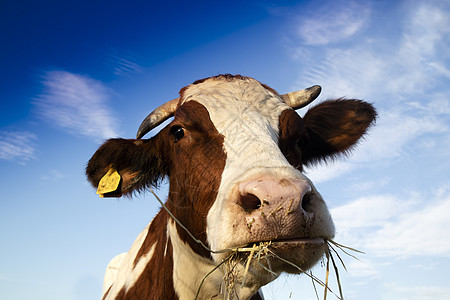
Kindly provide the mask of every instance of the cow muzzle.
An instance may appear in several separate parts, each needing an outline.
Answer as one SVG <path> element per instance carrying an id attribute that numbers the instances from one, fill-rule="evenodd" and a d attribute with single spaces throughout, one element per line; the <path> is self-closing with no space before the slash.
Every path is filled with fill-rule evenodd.
<path id="1" fill-rule="evenodd" d="M 276 259 L 271 262 L 270 268 L 276 272 L 284 271 L 291 273 L 298 273 L 309 268 L 317 262 L 323 254 L 326 248 L 326 240 L 335 233 L 331 221 L 327 224 L 322 224 L 325 215 L 328 220 L 329 213 L 321 197 L 307 179 L 283 179 L 267 176 L 244 181 L 236 185 L 233 200 L 231 206 L 235 206 L 233 220 L 234 240 L 229 242 L 238 246 L 251 247 L 261 245 L 269 245 L 270 253 L 289 261 L 299 268 L 294 268 L 290 265 Z"/>
<path id="2" fill-rule="evenodd" d="M 236 214 L 234 229 L 239 229 L 245 239 L 245 244 L 249 244 L 268 241 L 273 242 L 284 243 L 294 241 L 304 241 L 313 240 L 319 238 L 325 238 L 325 236 L 317 231 L 318 226 L 316 216 L 322 214 L 323 209 L 326 209 L 320 196 L 306 179 L 279 179 L 271 177 L 262 177 L 260 178 L 244 181 L 239 183 L 236 188 L 233 199 L 234 205 L 238 208 L 234 210 Z"/>
<path id="3" fill-rule="evenodd" d="M 253 180 L 245 182 L 239 184 L 239 192 L 238 203 L 247 213 L 270 217 L 283 213 L 287 215 L 294 212 L 299 211 L 304 214 L 307 212 L 311 197 L 311 187 L 308 182 L 301 180 L 286 180 L 288 179 L 277 180 L 268 178 Z"/>

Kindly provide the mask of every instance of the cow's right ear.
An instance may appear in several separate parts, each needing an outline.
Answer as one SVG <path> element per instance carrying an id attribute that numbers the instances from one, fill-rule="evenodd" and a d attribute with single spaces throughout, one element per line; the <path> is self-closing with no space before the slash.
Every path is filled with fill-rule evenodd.
<path id="1" fill-rule="evenodd" d="M 168 166 L 163 163 L 163 155 L 166 153 L 162 147 L 157 135 L 151 139 L 147 140 L 119 139 L 111 139 L 105 142 L 95 153 L 89 161 L 86 168 L 86 174 L 88 179 L 94 187 L 98 188 L 98 192 L 100 196 L 111 197 L 119 197 L 125 194 L 130 194 L 134 191 L 140 191 L 148 187 L 157 185 L 168 172 Z M 109 186 L 113 185 L 114 187 L 102 191 L 98 184 L 103 185 L 109 181 Z"/>
<path id="2" fill-rule="evenodd" d="M 375 108 L 369 103 L 355 99 L 345 99 L 341 98 L 334 100 L 328 100 L 310 108 L 303 118 L 309 136 L 309 140 L 305 147 L 302 158 L 304 164 L 309 164 L 333 158 L 341 154 L 347 154 L 357 143 L 360 138 L 365 135 L 369 127 L 374 124 L 377 116 Z"/>

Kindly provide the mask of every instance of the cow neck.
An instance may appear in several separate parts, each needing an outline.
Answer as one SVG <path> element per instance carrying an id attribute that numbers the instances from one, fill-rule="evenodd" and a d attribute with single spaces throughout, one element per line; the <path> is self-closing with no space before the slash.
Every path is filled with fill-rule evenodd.
<path id="1" fill-rule="evenodd" d="M 209 259 L 199 255 L 193 251 L 191 247 L 180 239 L 177 227 L 175 222 L 170 220 L 168 226 L 168 233 L 172 243 L 173 253 L 173 278 L 174 288 L 180 300 L 193 300 L 197 295 L 198 299 L 220 299 L 225 298 L 226 286 L 225 288 L 223 269 L 217 267 L 215 263 Z M 246 286 L 242 288 L 239 284 L 235 284 L 237 299 L 252 299 L 250 300 L 261 299 L 260 294 L 256 292 L 255 286 L 248 287 Z M 243 268 L 243 266 L 238 266 L 238 268 Z"/>
<path id="2" fill-rule="evenodd" d="M 219 296 L 222 290 L 223 273 L 218 269 L 210 273 L 215 267 L 213 261 L 194 252 L 190 245 L 183 241 L 175 223 L 163 208 L 143 233 L 145 237 L 143 241 L 135 241 L 140 247 L 130 267 L 126 268 L 131 274 L 124 276 L 125 280 L 120 280 L 120 276 L 113 286 L 105 295 L 103 299 L 113 299 L 117 300 L 132 299 L 162 299 L 193 300 L 198 292 L 198 299 L 209 299 L 215 296 Z M 134 253 L 132 248 L 128 254 Z M 131 283 L 129 278 L 135 279 Z"/>
<path id="3" fill-rule="evenodd" d="M 173 285 L 173 251 L 172 244 L 167 234 L 167 228 L 168 216 L 166 212 L 161 210 L 134 243 L 124 260 L 114 283 L 105 294 L 103 299 L 113 299 L 117 300 L 126 299 L 179 299 L 175 292 Z"/>

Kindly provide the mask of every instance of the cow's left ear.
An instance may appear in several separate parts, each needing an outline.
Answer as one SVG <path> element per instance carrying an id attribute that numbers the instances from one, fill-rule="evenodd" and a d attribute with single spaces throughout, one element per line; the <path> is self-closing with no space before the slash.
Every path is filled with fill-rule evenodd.
<path id="1" fill-rule="evenodd" d="M 323 102 L 309 109 L 303 118 L 309 137 L 309 141 L 303 150 L 302 159 L 303 163 L 307 165 L 316 162 L 326 160 L 334 157 L 340 154 L 345 154 L 352 149 L 358 141 L 366 132 L 369 127 L 374 123 L 377 116 L 375 109 L 371 104 L 360 100 L 350 99 L 336 99 Z"/>
<path id="2" fill-rule="evenodd" d="M 163 143 L 158 139 L 162 138 L 158 135 L 148 140 L 116 139 L 111 139 L 105 142 L 95 153 L 89 161 L 86 168 L 86 176 L 93 186 L 97 188 L 97 192 L 102 197 L 119 197 L 125 194 L 130 194 L 134 191 L 142 190 L 150 186 L 156 186 L 161 179 L 168 174 L 167 167 L 163 162 L 165 152 L 162 148 Z"/>

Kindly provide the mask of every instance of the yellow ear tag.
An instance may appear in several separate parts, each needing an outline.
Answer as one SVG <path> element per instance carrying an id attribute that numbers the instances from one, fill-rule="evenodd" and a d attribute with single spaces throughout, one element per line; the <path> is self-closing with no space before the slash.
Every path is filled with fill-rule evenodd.
<path id="1" fill-rule="evenodd" d="M 102 198 L 104 194 L 116 191 L 119 186 L 120 180 L 121 180 L 121 176 L 119 174 L 115 169 L 111 167 L 108 171 L 101 179 L 98 185 L 97 194 L 99 194 Z"/>

